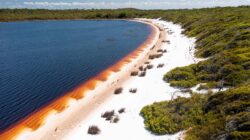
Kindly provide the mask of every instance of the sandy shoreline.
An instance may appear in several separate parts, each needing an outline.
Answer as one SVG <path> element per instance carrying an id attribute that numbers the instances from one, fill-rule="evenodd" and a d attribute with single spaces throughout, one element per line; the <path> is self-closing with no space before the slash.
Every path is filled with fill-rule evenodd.
<path id="1" fill-rule="evenodd" d="M 166 35 L 162 35 L 163 37 L 159 38 L 158 37 L 160 34 L 158 27 L 149 22 L 145 22 L 140 20 L 132 20 L 136 22 L 140 22 L 151 25 L 152 26 L 154 34 L 153 40 L 149 39 L 153 42 L 149 43 L 143 44 L 143 46 L 147 46 L 141 53 L 140 51 L 139 57 L 131 61 L 128 65 L 123 67 L 122 70 L 117 73 L 114 73 L 110 75 L 109 80 L 105 83 L 99 83 L 103 85 L 98 87 L 93 91 L 89 92 L 88 94 L 83 100 L 87 101 L 86 102 L 82 104 L 80 104 L 75 107 L 75 111 L 71 113 L 75 115 L 68 115 L 68 119 L 65 119 L 65 121 L 57 127 L 57 132 L 53 131 L 54 129 L 51 131 L 46 132 L 46 136 L 41 136 L 41 138 L 42 139 L 47 140 L 51 139 L 56 140 L 64 139 L 66 133 L 67 135 L 68 133 L 82 122 L 90 118 L 90 114 L 91 114 L 97 109 L 101 107 L 103 103 L 107 101 L 110 97 L 114 96 L 113 92 L 117 87 L 121 87 L 130 77 L 130 73 L 135 70 L 141 65 L 148 60 L 148 56 L 156 52 L 157 48 L 159 48 L 163 39 L 163 38 Z M 155 45 L 157 46 L 152 50 L 149 50 Z M 111 81 L 117 81 L 115 82 L 109 82 Z M 35 136 L 36 138 L 40 136 Z"/>
<path id="2" fill-rule="evenodd" d="M 111 66 L 111 71 L 105 71 L 101 74 L 94 78 L 95 79 L 86 85 L 90 85 L 90 90 L 86 90 L 87 93 L 71 93 L 70 97 L 63 98 L 64 102 L 63 105 L 52 105 L 52 110 L 50 107 L 50 111 L 46 110 L 46 113 L 43 112 L 35 114 L 45 120 L 39 123 L 34 126 L 41 125 L 34 131 L 27 127 L 22 124 L 15 129 L 10 129 L 9 133 L 0 134 L 0 138 L 7 139 L 15 138 L 16 139 L 61 139 L 73 127 L 79 123 L 83 118 L 87 118 L 88 114 L 91 114 L 91 112 L 100 106 L 102 102 L 106 100 L 112 96 L 115 88 L 118 87 L 127 80 L 130 75 L 131 71 L 137 69 L 139 65 L 143 64 L 147 59 L 148 55 L 155 52 L 160 45 L 162 40 L 165 36 L 163 31 L 161 36 L 158 27 L 157 27 L 148 21 L 147 22 L 140 20 L 132 20 L 138 22 L 142 22 L 151 26 L 152 30 L 152 34 L 149 39 L 137 49 L 122 60 L 118 62 L 115 67 Z M 28 122 L 34 125 L 34 120 L 28 121 Z M 151 49 L 156 43 L 156 47 L 152 50 Z M 81 89 L 78 91 L 81 91 L 86 89 Z M 160 36 L 162 37 L 159 39 Z"/>
<path id="3" fill-rule="evenodd" d="M 169 100 L 178 96 L 183 96 L 188 97 L 189 95 L 181 93 L 180 90 L 169 86 L 169 84 L 162 80 L 164 74 L 174 68 L 184 66 L 200 61 L 194 57 L 195 38 L 189 38 L 182 34 L 183 29 L 178 25 L 165 21 L 150 19 L 136 19 L 132 21 L 148 24 L 152 27 L 153 32 L 146 42 L 130 54 L 113 66 L 110 67 L 72 92 L 69 93 L 61 99 L 57 100 L 43 110 L 34 115 L 39 121 L 32 119 L 20 124 L 17 128 L 4 135 L 0 134 L 0 138 L 4 140 L 13 138 L 23 140 L 31 139 L 34 140 L 80 140 L 85 139 L 90 140 L 101 140 L 105 139 L 114 140 L 120 139 L 121 140 L 135 140 L 139 139 L 148 140 L 174 140 L 182 138 L 182 132 L 171 135 L 156 136 L 147 131 L 144 127 L 143 119 L 139 114 L 141 109 L 146 105 L 165 100 Z M 115 115 L 120 118 L 118 123 L 112 123 L 100 117 L 102 113 L 115 109 Z M 144 62 L 148 62 L 154 67 L 146 70 L 146 75 L 142 77 L 134 76 L 130 76 L 132 71 L 138 71 L 139 66 L 146 66 Z M 86 133 L 90 125 L 97 125 L 101 130 L 100 135 L 90 135 Z M 112 94 L 117 87 L 123 87 L 123 92 L 118 95 Z M 154 59 L 149 59 L 149 55 L 156 54 L 162 53 L 161 57 Z M 137 92 L 133 94 L 128 91 L 132 88 L 136 88 Z M 125 113 L 119 114 L 117 111 L 122 108 L 125 108 Z M 165 53 L 159 52 L 159 49 L 167 51 Z M 163 64 L 163 67 L 158 68 L 159 64 Z M 30 128 L 38 128 L 34 131 Z"/>
<path id="4" fill-rule="evenodd" d="M 188 97 L 188 94 L 184 94 L 178 89 L 170 87 L 167 83 L 162 80 L 164 74 L 173 68 L 188 65 L 199 61 L 194 58 L 194 45 L 195 39 L 187 37 L 181 33 L 183 31 L 181 27 L 170 22 L 163 21 L 157 20 L 151 20 L 153 23 L 161 25 L 164 29 L 164 31 L 167 35 L 166 40 L 160 46 L 161 49 L 168 50 L 161 58 L 150 60 L 150 64 L 154 65 L 153 69 L 147 70 L 146 77 L 131 77 L 126 80 L 122 85 L 124 90 L 121 94 L 117 95 L 113 95 L 104 102 L 101 102 L 101 106 L 92 111 L 88 116 L 80 121 L 77 125 L 73 126 L 69 133 L 63 137 L 63 140 L 79 140 L 83 139 L 92 140 L 101 140 L 105 139 L 114 140 L 128 140 L 126 139 L 135 140 L 139 139 L 148 140 L 174 140 L 181 139 L 182 135 L 182 131 L 173 135 L 166 135 L 158 136 L 154 135 L 147 131 L 144 127 L 143 118 L 139 114 L 141 109 L 146 105 L 156 102 L 165 100 L 169 100 L 178 96 L 183 96 Z M 119 123 L 113 123 L 100 117 L 105 111 L 115 110 L 115 115 L 119 117 Z M 99 127 L 101 131 L 101 133 L 97 135 L 91 135 L 87 134 L 88 126 L 95 125 Z M 133 94 L 129 92 L 129 88 L 136 88 L 139 90 Z M 125 113 L 119 114 L 118 110 L 125 107 Z M 159 68 L 155 68 L 160 64 L 164 63 L 165 67 Z"/>

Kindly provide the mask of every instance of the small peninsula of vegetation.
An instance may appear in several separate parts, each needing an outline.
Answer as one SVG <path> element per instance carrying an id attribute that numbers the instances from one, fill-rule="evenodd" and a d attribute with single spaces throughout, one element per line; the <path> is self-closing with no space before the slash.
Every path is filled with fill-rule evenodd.
<path id="1" fill-rule="evenodd" d="M 173 134 L 180 131 L 184 130 L 188 130 L 185 137 L 186 140 L 217 140 L 222 139 L 249 140 L 250 134 L 249 130 L 250 122 L 250 114 L 249 110 L 250 104 L 249 100 L 250 98 L 250 83 L 247 83 L 236 88 L 214 94 L 199 94 L 193 93 L 190 98 L 179 97 L 171 101 L 166 101 L 152 104 L 143 108 L 141 112 L 145 120 L 145 124 L 146 128 L 156 134 Z"/>
<path id="2" fill-rule="evenodd" d="M 163 79 L 172 86 L 186 89 L 194 86 L 200 83 L 204 83 L 198 89 L 222 88 L 226 86 L 231 88 L 226 91 L 216 93 L 200 94 L 192 93 L 190 98 L 179 97 L 173 100 L 156 103 L 146 106 L 140 111 L 145 120 L 145 125 L 147 129 L 156 134 L 172 134 L 186 129 L 185 140 L 249 140 L 250 138 L 250 6 L 241 6 L 239 7 L 210 8 L 186 10 L 148 10 L 128 9 L 106 10 L 56 10 L 34 9 L 0 9 L 0 21 L 38 20 L 59 19 L 117 19 L 140 18 L 160 18 L 180 24 L 186 30 L 182 33 L 190 37 L 196 37 L 196 56 L 205 59 L 199 63 L 177 68 L 165 74 Z M 139 74 L 131 72 L 131 76 Z"/>

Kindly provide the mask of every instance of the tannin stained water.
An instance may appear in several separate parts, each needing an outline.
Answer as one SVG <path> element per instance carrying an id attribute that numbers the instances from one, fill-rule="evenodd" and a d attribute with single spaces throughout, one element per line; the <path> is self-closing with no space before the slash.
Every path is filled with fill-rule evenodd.
<path id="1" fill-rule="evenodd" d="M 18 22 L 0 23 L 0 112 L 0 131 L 4 130 L 38 109 L 46 105 L 53 100 L 61 96 L 75 88 L 79 85 L 85 82 L 105 69 L 114 64 L 134 50 L 149 37 L 151 29 L 148 25 L 136 22 L 116 20 L 89 21 L 77 20 L 69 21 L 65 20 L 63 21 L 46 21 Z M 56 108 L 60 111 L 60 106 L 54 106 L 50 108 Z M 82 92 L 83 88 L 78 90 Z"/>

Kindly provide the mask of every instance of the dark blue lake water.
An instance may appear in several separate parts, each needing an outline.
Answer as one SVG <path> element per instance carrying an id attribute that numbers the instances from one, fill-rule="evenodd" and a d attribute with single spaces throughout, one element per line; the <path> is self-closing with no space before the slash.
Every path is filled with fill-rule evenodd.
<path id="1" fill-rule="evenodd" d="M 151 31 L 150 27 L 144 24 L 128 21 L 110 21 L 106 20 L 100 21 L 87 21 L 75 20 L 73 21 L 37 21 L 0 23 L 0 130 L 6 129 L 7 127 L 23 118 L 32 112 L 68 91 L 92 77 L 116 62 L 131 52 L 146 40 Z"/>

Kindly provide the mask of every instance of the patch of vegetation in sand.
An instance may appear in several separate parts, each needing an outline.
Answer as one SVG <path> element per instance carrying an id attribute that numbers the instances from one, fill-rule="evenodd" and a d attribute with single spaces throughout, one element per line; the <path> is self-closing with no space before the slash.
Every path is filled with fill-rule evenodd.
<path id="1" fill-rule="evenodd" d="M 100 133 L 101 131 L 98 126 L 93 125 L 88 128 L 88 132 L 87 133 L 92 135 L 96 135 Z"/>
<path id="2" fill-rule="evenodd" d="M 171 101 L 166 101 L 153 104 L 145 107 L 141 110 L 141 114 L 145 120 L 145 124 L 146 128 L 153 132 L 157 134 L 173 134 L 182 130 L 188 130 L 185 139 L 188 140 L 208 140 L 212 139 L 216 140 L 221 139 L 238 139 L 245 140 L 249 139 L 250 133 L 249 134 L 250 115 L 249 111 L 250 105 L 249 98 L 250 100 L 250 82 L 232 89 L 214 94 L 194 94 L 189 98 L 179 97 Z"/>

